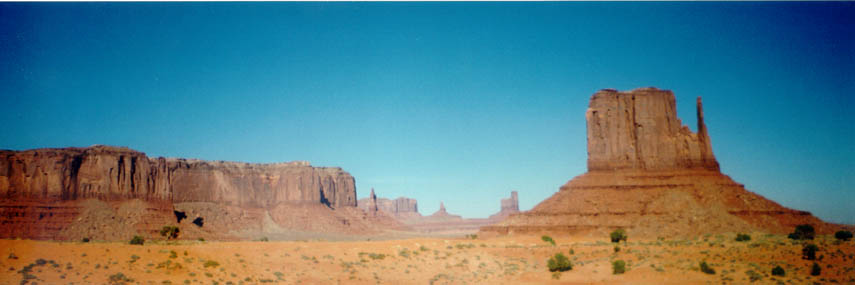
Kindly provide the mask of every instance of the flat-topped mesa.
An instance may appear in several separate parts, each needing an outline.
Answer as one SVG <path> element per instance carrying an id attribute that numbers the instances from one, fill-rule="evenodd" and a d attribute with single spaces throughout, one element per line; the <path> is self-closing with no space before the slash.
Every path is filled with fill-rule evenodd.
<path id="1" fill-rule="evenodd" d="M 719 165 L 713 154 L 707 129 L 704 123 L 701 99 L 697 100 L 698 133 L 691 132 L 687 126 L 683 126 L 676 114 L 676 101 L 672 91 L 653 88 L 640 88 L 625 93 L 610 89 L 601 90 L 592 96 L 586 113 L 587 129 L 588 171 L 635 169 L 643 170 L 703 169 L 719 171 Z"/>
<path id="2" fill-rule="evenodd" d="M 126 148 L 96 145 L 88 148 L 60 148 L 19 151 L 0 151 L 0 199 L 14 200 L 67 201 L 92 198 L 110 201 L 133 199 L 171 203 L 194 202 L 210 202 L 237 206 L 270 207 L 283 202 L 297 202 L 320 203 L 331 207 L 356 206 L 354 177 L 337 167 L 312 167 L 306 162 L 262 164 L 166 158 L 149 158 L 143 153 Z"/>

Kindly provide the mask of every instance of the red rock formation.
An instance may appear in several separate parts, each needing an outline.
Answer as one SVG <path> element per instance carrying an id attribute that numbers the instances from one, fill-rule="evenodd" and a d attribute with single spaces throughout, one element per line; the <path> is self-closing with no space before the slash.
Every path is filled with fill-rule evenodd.
<path id="1" fill-rule="evenodd" d="M 517 191 L 511 191 L 511 197 L 501 200 L 501 207 L 499 212 L 495 214 L 490 216 L 488 219 L 493 223 L 499 222 L 503 220 L 510 215 L 514 214 L 519 212 L 518 195 Z"/>
<path id="2" fill-rule="evenodd" d="M 368 212 L 372 212 L 372 207 L 376 208 L 376 211 L 381 211 L 392 217 L 393 217 L 406 224 L 419 219 L 423 216 L 418 211 L 417 200 L 404 197 L 400 197 L 393 200 L 382 198 L 377 198 L 373 194 L 368 198 L 358 199 L 358 207 L 364 211 Z"/>
<path id="3" fill-rule="evenodd" d="M 675 100 L 672 92 L 650 88 L 646 88 L 625 92 L 603 90 L 593 95 L 586 116 L 588 128 L 588 172 L 569 181 L 558 192 L 529 211 L 512 215 L 500 223 L 481 228 L 485 234 L 552 232 L 603 235 L 616 228 L 627 228 L 634 236 L 689 236 L 708 233 L 763 231 L 775 233 L 787 233 L 799 224 L 812 224 L 818 232 L 829 233 L 840 226 L 826 223 L 806 212 L 789 209 L 749 191 L 720 172 L 718 164 L 713 154 L 703 115 L 700 97 L 697 102 L 698 134 L 693 133 L 676 118 Z"/>
<path id="4" fill-rule="evenodd" d="M 692 133 L 676 116 L 676 100 L 671 91 L 647 88 L 624 92 L 618 92 L 614 90 L 603 90 L 593 95 L 586 115 L 588 134 L 588 171 L 627 169 L 659 170 L 666 169 L 705 169 L 718 171 L 719 166 L 713 154 L 703 117 L 701 101 L 698 97 L 698 134 Z"/>
<path id="5" fill-rule="evenodd" d="M 49 239 L 70 239 L 85 234 L 71 229 L 86 229 L 86 234 L 105 239 L 120 238 L 106 232 L 111 228 L 133 225 L 130 230 L 121 235 L 122 240 L 136 231 L 152 235 L 163 225 L 175 220 L 173 209 L 192 217 L 200 217 L 203 207 L 189 207 L 195 203 L 209 203 L 214 207 L 237 207 L 221 213 L 234 213 L 232 218 L 214 219 L 204 225 L 226 231 L 254 227 L 262 222 L 262 214 L 249 215 L 237 209 L 267 212 L 285 207 L 299 203 L 319 205 L 333 209 L 352 208 L 356 206 L 355 182 L 352 176 L 339 168 L 324 168 L 312 167 L 306 162 L 259 164 L 228 162 L 213 162 L 183 159 L 148 158 L 145 154 L 126 148 L 103 146 L 95 146 L 87 148 L 40 149 L 22 151 L 0 151 L 0 237 L 15 237 Z M 124 220 L 117 225 L 106 227 L 115 220 Z M 131 206 L 138 212 L 121 210 Z"/>

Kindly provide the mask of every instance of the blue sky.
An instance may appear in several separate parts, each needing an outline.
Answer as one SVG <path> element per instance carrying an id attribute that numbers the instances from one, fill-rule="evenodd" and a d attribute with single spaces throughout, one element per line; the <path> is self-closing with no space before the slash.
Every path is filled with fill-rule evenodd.
<path id="1" fill-rule="evenodd" d="M 586 171 L 585 111 L 590 95 L 603 87 L 624 90 L 652 86 L 675 91 L 682 122 L 695 130 L 694 97 L 703 96 L 707 123 L 722 171 L 751 190 L 789 207 L 810 211 L 828 221 L 855 223 L 855 116 L 852 111 L 855 92 L 855 3 L 547 3 L 0 3 L 0 126 L 0 148 L 15 150 L 100 144 L 127 146 L 157 156 L 257 162 L 306 160 L 317 166 L 341 166 L 356 177 L 358 197 L 365 197 L 372 186 L 382 197 L 408 196 L 419 200 L 421 214 L 431 214 L 442 200 L 450 212 L 469 217 L 485 217 L 499 210 L 499 199 L 518 189 L 521 209 L 529 209 L 558 190 L 567 180 Z"/>

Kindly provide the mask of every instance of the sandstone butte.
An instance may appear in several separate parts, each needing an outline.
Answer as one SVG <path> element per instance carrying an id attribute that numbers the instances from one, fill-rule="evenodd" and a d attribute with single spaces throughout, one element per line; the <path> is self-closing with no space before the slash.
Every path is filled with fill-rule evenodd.
<path id="1" fill-rule="evenodd" d="M 382 228 L 395 228 L 401 225 L 389 218 L 369 216 L 357 208 L 355 181 L 351 175 L 339 168 L 310 166 L 308 162 L 261 164 L 186 159 L 150 158 L 143 153 L 126 148 L 99 145 L 85 148 L 38 149 L 22 151 L 0 151 L 0 238 L 19 238 L 77 240 L 85 237 L 101 240 L 127 240 L 138 234 L 149 237 L 156 236 L 163 225 L 180 225 L 182 238 L 233 239 L 257 238 L 265 234 L 286 231 L 329 232 L 352 234 L 376 232 Z"/>
<path id="2" fill-rule="evenodd" d="M 405 225 L 406 229 L 426 234 L 459 235 L 476 233 L 481 227 L 499 222 L 511 214 L 519 212 L 517 191 L 511 191 L 511 197 L 500 200 L 500 211 L 487 218 L 466 218 L 449 213 L 441 201 L 439 210 L 432 214 L 425 217 L 418 212 L 418 201 L 412 198 L 402 197 L 392 200 L 384 198 L 377 198 L 372 187 L 369 197 L 358 200 L 358 207 L 371 215 L 386 215 Z"/>
<path id="3" fill-rule="evenodd" d="M 482 234 L 555 233 L 582 235 L 601 235 L 618 228 L 623 228 L 635 236 L 658 237 L 688 236 L 710 233 L 745 232 L 758 231 L 781 234 L 791 232 L 797 224 L 811 224 L 821 233 L 831 233 L 843 226 L 826 223 L 806 212 L 789 209 L 750 191 L 721 172 L 712 150 L 700 97 L 697 100 L 697 133 L 690 131 L 676 116 L 676 102 L 672 91 L 650 88 L 643 88 L 625 92 L 607 89 L 594 94 L 585 115 L 587 127 L 588 172 L 574 178 L 561 187 L 557 193 L 538 204 L 532 210 L 512 215 L 499 223 L 481 228 Z"/>

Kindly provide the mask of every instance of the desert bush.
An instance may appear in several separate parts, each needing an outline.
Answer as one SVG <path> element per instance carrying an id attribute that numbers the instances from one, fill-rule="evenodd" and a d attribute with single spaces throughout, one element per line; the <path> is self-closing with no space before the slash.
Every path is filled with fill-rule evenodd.
<path id="1" fill-rule="evenodd" d="M 617 229 L 610 234 L 611 242 L 616 243 L 622 241 L 626 242 L 628 237 L 624 229 Z"/>
<path id="2" fill-rule="evenodd" d="M 775 266 L 777 267 L 773 268 L 771 274 L 775 276 L 785 276 L 785 270 L 780 266 Z"/>
<path id="3" fill-rule="evenodd" d="M 269 240 L 267 237 L 263 237 L 258 240 L 259 241 L 264 242 L 268 242 Z"/>
<path id="4" fill-rule="evenodd" d="M 849 231 L 843 230 L 842 230 L 835 233 L 835 238 L 839 240 L 846 241 L 848 241 L 852 239 L 853 235 L 853 233 Z"/>
<path id="5" fill-rule="evenodd" d="M 821 268 L 817 263 L 813 263 L 810 274 L 813 276 L 819 276 L 821 273 Z"/>
<path id="6" fill-rule="evenodd" d="M 160 235 L 165 237 L 169 240 L 170 239 L 174 239 L 178 237 L 180 231 L 178 227 L 176 226 L 164 226 L 160 231 Z"/>
<path id="7" fill-rule="evenodd" d="M 112 284 L 124 284 L 127 282 L 133 282 L 134 280 L 124 275 L 124 274 L 120 272 L 109 276 L 109 283 Z"/>
<path id="8" fill-rule="evenodd" d="M 748 277 L 749 277 L 750 282 L 754 283 L 752 282 L 758 281 L 763 279 L 763 275 L 752 270 L 748 270 L 745 272 Z"/>
<path id="9" fill-rule="evenodd" d="M 816 245 L 812 244 L 807 244 L 803 247 L 802 252 L 802 258 L 808 260 L 815 260 L 816 258 L 816 252 L 818 251 L 818 247 Z"/>
<path id="10" fill-rule="evenodd" d="M 736 236 L 735 241 L 739 241 L 740 242 L 745 241 L 749 241 L 751 240 L 751 236 L 747 234 L 738 233 Z"/>
<path id="11" fill-rule="evenodd" d="M 547 262 L 547 266 L 550 272 L 560 272 L 567 271 L 572 269 L 572 264 L 568 258 L 561 253 L 556 253 L 553 257 L 549 258 Z"/>
<path id="12" fill-rule="evenodd" d="M 614 252 L 617 253 L 620 251 L 620 247 L 619 246 L 615 246 L 614 248 Z"/>
<path id="13" fill-rule="evenodd" d="M 90 238 L 86 237 L 85 236 L 82 240 L 83 243 L 87 243 L 90 242 Z"/>
<path id="14" fill-rule="evenodd" d="M 218 262 L 212 260 L 208 260 L 202 265 L 206 268 L 212 267 L 216 267 L 220 265 Z"/>
<path id="15" fill-rule="evenodd" d="M 625 261 L 621 260 L 617 260 L 612 263 L 613 269 L 613 274 L 621 274 L 625 273 L 626 269 L 625 268 L 626 264 Z"/>
<path id="16" fill-rule="evenodd" d="M 788 234 L 788 238 L 796 240 L 813 240 L 815 236 L 815 230 L 811 225 L 807 224 L 797 225 L 793 233 Z"/>
<path id="17" fill-rule="evenodd" d="M 699 265 L 700 269 L 703 273 L 710 274 L 714 274 L 716 273 L 714 269 L 708 265 L 705 261 L 702 261 Z"/>
<path id="18" fill-rule="evenodd" d="M 545 242 L 547 242 L 553 245 L 553 246 L 556 245 L 556 244 L 552 237 L 551 237 L 547 235 L 544 235 L 540 238 Z"/>
<path id="19" fill-rule="evenodd" d="M 135 236 L 130 240 L 129 244 L 134 245 L 143 245 L 144 243 L 144 239 L 140 236 Z"/>

